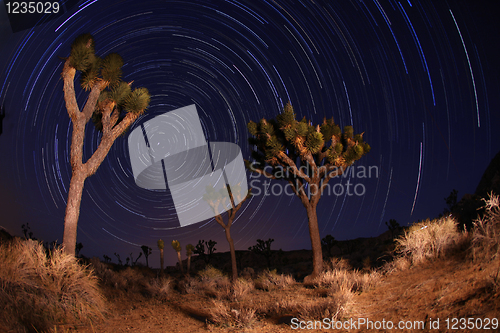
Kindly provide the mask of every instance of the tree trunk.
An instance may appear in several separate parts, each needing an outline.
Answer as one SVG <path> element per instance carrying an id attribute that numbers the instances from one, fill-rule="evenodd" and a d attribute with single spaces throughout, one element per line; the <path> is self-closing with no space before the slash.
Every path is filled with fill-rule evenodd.
<path id="1" fill-rule="evenodd" d="M 160 260 L 161 268 L 161 272 L 163 275 L 164 267 L 164 249 L 160 249 Z"/>
<path id="2" fill-rule="evenodd" d="M 63 249 L 66 254 L 75 255 L 75 251 L 77 236 L 77 226 L 80 210 L 80 206 L 84 184 L 86 177 L 85 170 L 81 167 L 73 171 L 70 183 L 70 186 L 68 194 L 68 199 L 65 216 L 63 242 Z"/>
<path id="3" fill-rule="evenodd" d="M 181 272 L 184 273 L 183 266 L 181 258 L 181 252 L 177 252 L 178 259 L 180 266 Z"/>
<path id="4" fill-rule="evenodd" d="M 309 228 L 309 232 L 311 241 L 313 256 L 313 271 L 311 275 L 307 276 L 304 280 L 305 283 L 311 282 L 312 280 L 320 274 L 323 268 L 323 259 L 322 254 L 321 241 L 318 224 L 317 217 L 316 207 L 312 207 L 312 204 L 306 207 L 308 219 Z"/>
<path id="5" fill-rule="evenodd" d="M 190 272 L 191 256 L 192 255 L 188 255 L 187 262 L 187 273 L 189 277 Z"/>
<path id="6" fill-rule="evenodd" d="M 225 232 L 227 240 L 230 246 L 231 261 L 232 267 L 232 282 L 236 281 L 237 277 L 238 277 L 236 259 L 234 244 L 230 234 L 230 225 L 229 227 L 225 227 Z"/>

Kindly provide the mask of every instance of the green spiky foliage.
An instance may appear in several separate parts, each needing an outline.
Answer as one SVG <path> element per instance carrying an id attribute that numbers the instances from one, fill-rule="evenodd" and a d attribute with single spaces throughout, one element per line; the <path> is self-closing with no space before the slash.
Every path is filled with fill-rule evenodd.
<path id="1" fill-rule="evenodd" d="M 101 93 L 92 116 L 93 123 L 99 131 L 103 131 L 102 118 L 102 113 L 105 108 L 113 105 L 113 113 L 115 109 L 119 116 L 114 126 L 120 123 L 126 113 L 142 114 L 148 107 L 150 100 L 150 96 L 149 91 L 145 88 L 139 88 L 131 89 L 132 82 L 128 83 L 124 82 L 121 78 L 122 74 L 123 59 L 118 53 L 111 53 L 102 58 L 95 55 L 95 44 L 92 35 L 88 34 L 83 34 L 76 38 L 71 47 L 70 65 L 81 72 L 80 86 L 86 91 L 89 91 L 99 83 L 103 83 L 105 87 Z"/>
<path id="2" fill-rule="evenodd" d="M 316 165 L 328 164 L 338 167 L 348 167 L 370 151 L 370 145 L 363 140 L 363 133 L 354 135 L 352 126 L 345 126 L 343 132 L 333 119 L 324 119 L 322 124 L 313 126 L 311 122 L 304 119 L 297 121 L 293 108 L 288 102 L 282 113 L 274 119 L 267 120 L 263 119 L 257 123 L 252 121 L 248 122 L 248 130 L 252 136 L 248 142 L 257 149 L 252 152 L 252 158 L 261 165 L 269 164 L 274 167 L 284 166 L 289 168 L 289 164 L 283 161 L 283 155 L 288 155 L 292 161 L 296 161 L 298 157 L 303 164 L 314 161 Z"/>
<path id="3" fill-rule="evenodd" d="M 249 121 L 248 128 L 250 134 L 249 143 L 252 148 L 252 162 L 245 161 L 247 168 L 252 172 L 263 175 L 268 178 L 288 181 L 294 192 L 301 200 L 307 211 L 309 220 L 311 241 L 313 246 L 313 277 L 321 272 L 322 266 L 321 241 L 317 224 L 316 206 L 330 179 L 340 175 L 352 164 L 370 151 L 370 145 L 363 140 L 363 133 L 355 134 L 352 126 L 345 126 L 343 130 L 331 119 L 324 119 L 322 123 L 314 125 L 311 121 L 304 118 L 298 122 L 292 105 L 288 102 L 282 112 L 274 119 L 262 119 L 258 122 Z M 309 184 L 308 194 L 304 188 L 305 183 Z"/>
<path id="4" fill-rule="evenodd" d="M 171 244 L 172 244 L 173 249 L 177 252 L 178 259 L 181 271 L 182 273 L 183 271 L 184 273 L 183 266 L 181 258 L 181 254 L 182 248 L 180 242 L 177 240 L 173 240 Z"/>

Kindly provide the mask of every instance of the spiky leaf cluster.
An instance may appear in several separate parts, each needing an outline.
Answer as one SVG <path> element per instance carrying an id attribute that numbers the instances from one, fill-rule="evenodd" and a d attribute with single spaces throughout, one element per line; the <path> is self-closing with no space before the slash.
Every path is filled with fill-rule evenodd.
<path id="1" fill-rule="evenodd" d="M 186 253 L 188 257 L 190 257 L 194 251 L 195 249 L 195 247 L 191 244 L 187 244 L 186 247 Z"/>
<path id="2" fill-rule="evenodd" d="M 301 121 L 297 121 L 293 108 L 289 102 L 284 108 L 283 112 L 274 119 L 262 119 L 257 123 L 250 121 L 247 126 L 251 136 L 248 142 L 256 148 L 252 152 L 253 159 L 262 167 L 267 163 L 275 167 L 279 165 L 286 166 L 280 158 L 281 154 L 285 154 L 294 162 L 298 157 L 304 162 L 308 156 L 313 158 L 317 166 L 327 163 L 338 166 L 348 166 L 370 151 L 370 146 L 363 139 L 363 134 L 354 134 L 352 126 L 345 126 L 343 132 L 333 119 L 324 119 L 322 124 L 314 125 L 304 117 Z M 246 167 L 251 168 L 248 162 Z"/>
<path id="3" fill-rule="evenodd" d="M 179 241 L 177 240 L 173 240 L 172 242 L 172 246 L 175 251 L 177 252 L 181 252 L 182 248 Z"/>
<path id="4" fill-rule="evenodd" d="M 103 127 L 101 122 L 102 118 L 101 112 L 109 105 L 113 105 L 113 111 L 116 107 L 120 115 L 119 122 L 124 116 L 121 111 L 131 112 L 137 114 L 143 113 L 149 105 L 150 99 L 149 91 L 145 88 L 139 88 L 131 89 L 131 83 L 126 83 L 121 79 L 123 62 L 121 56 L 116 53 L 111 53 L 102 59 L 95 55 L 95 47 L 94 40 L 91 34 L 82 34 L 76 38 L 71 47 L 69 62 L 72 67 L 81 72 L 80 84 L 84 90 L 89 91 L 99 82 L 104 83 L 104 88 L 101 92 L 92 117 L 93 122 L 97 129 L 101 131 Z"/>
<path id="5" fill-rule="evenodd" d="M 161 250 L 165 249 L 164 248 L 164 241 L 161 239 L 160 238 L 157 242 L 158 248 Z"/>

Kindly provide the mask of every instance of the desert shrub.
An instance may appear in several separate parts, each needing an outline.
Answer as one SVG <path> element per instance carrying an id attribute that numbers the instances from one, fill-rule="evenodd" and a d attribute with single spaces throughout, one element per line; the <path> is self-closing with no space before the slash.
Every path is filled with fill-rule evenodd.
<path id="1" fill-rule="evenodd" d="M 334 295 L 324 298 L 320 298 L 313 300 L 284 299 L 276 302 L 268 312 L 273 315 L 281 315 L 293 313 L 297 318 L 304 320 L 320 320 L 325 318 L 329 318 L 335 320 L 339 320 L 344 317 L 349 311 L 352 303 L 353 293 L 347 291 L 342 293 L 338 292 Z"/>
<path id="2" fill-rule="evenodd" d="M 290 286 L 296 282 L 291 275 L 283 274 L 278 274 L 275 268 L 271 271 L 267 269 L 259 274 L 255 282 L 255 287 L 259 289 L 265 290 L 282 289 Z"/>
<path id="3" fill-rule="evenodd" d="M 239 301 L 245 298 L 255 287 L 253 281 L 250 281 L 243 278 L 239 278 L 233 283 L 232 287 L 231 300 L 235 301 Z"/>
<path id="4" fill-rule="evenodd" d="M 173 279 L 164 277 L 161 277 L 157 278 L 151 279 L 148 285 L 148 290 L 151 296 L 161 301 L 163 301 L 167 300 L 171 293 L 173 285 Z"/>
<path id="5" fill-rule="evenodd" d="M 450 250 L 456 247 L 465 239 L 466 235 L 458 230 L 457 223 L 450 215 L 442 218 L 430 221 L 428 220 L 413 224 L 404 234 L 396 240 L 396 252 L 402 256 L 406 256 L 412 264 L 417 264 L 427 259 L 436 258 L 446 254 Z"/>
<path id="6" fill-rule="evenodd" d="M 329 294 L 333 294 L 337 293 L 364 291 L 376 284 L 380 278 L 380 274 L 376 271 L 366 272 L 361 272 L 357 270 L 350 269 L 348 263 L 342 259 L 332 259 L 329 265 L 324 265 L 328 268 L 321 273 L 312 281 L 312 285 L 316 287 L 326 288 L 329 289 Z"/>
<path id="7" fill-rule="evenodd" d="M 20 240 L 0 245 L 0 302 L 3 308 L 0 314 L 0 327 L 16 332 L 24 332 L 32 330 L 42 331 L 47 330 L 53 325 L 67 322 L 72 323 L 86 323 L 101 319 L 105 310 L 105 303 L 98 286 L 97 280 L 92 271 L 85 267 L 81 266 L 73 256 L 64 254 L 60 248 L 54 249 L 48 257 L 42 244 L 33 240 L 23 241 Z"/>
<path id="8" fill-rule="evenodd" d="M 217 300 L 212 300 L 213 304 L 209 311 L 210 317 L 210 321 L 217 326 L 234 327 L 242 328 L 251 326 L 256 320 L 255 309 L 247 307 L 242 307 L 232 308 L 225 302 Z"/>
<path id="9" fill-rule="evenodd" d="M 474 227 L 472 239 L 472 248 L 473 256 L 475 260 L 486 258 L 488 261 L 498 257 L 500 250 L 499 244 L 500 240 L 500 216 L 499 197 L 492 194 L 490 194 L 489 199 L 483 199 L 485 203 L 485 211 L 483 217 L 475 221 L 474 222 Z"/>
<path id="10" fill-rule="evenodd" d="M 219 270 L 209 265 L 205 269 L 198 272 L 198 276 L 184 279 L 185 280 L 179 282 L 179 288 L 183 293 L 194 294 L 201 294 L 218 299 L 230 299 L 232 294 L 231 283 L 229 277 Z"/>

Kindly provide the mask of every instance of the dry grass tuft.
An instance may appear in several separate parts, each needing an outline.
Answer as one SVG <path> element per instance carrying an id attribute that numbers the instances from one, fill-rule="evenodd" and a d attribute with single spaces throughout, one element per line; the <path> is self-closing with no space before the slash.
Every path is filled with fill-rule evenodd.
<path id="1" fill-rule="evenodd" d="M 358 270 L 353 270 L 344 259 L 335 259 L 334 257 L 328 265 L 324 265 L 328 268 L 312 281 L 313 286 L 323 288 L 329 289 L 329 292 L 334 294 L 340 291 L 343 293 L 348 292 L 353 292 L 364 291 L 375 285 L 380 280 L 380 273 L 374 271 L 362 273 Z"/>
<path id="2" fill-rule="evenodd" d="M 489 199 L 483 199 L 485 202 L 485 212 L 482 218 L 479 219 L 474 222 L 475 227 L 472 238 L 472 252 L 475 260 L 481 259 L 492 260 L 498 257 L 500 250 L 499 244 L 500 240 L 500 216 L 499 197 L 492 194 L 490 194 Z"/>
<path id="3" fill-rule="evenodd" d="M 288 287 L 296 283 L 296 282 L 291 275 L 283 274 L 278 274 L 276 270 L 268 271 L 270 270 L 266 269 L 258 276 L 255 282 L 255 287 L 259 289 L 268 291 L 276 289 L 283 289 Z"/>
<path id="4" fill-rule="evenodd" d="M 457 222 L 450 216 L 437 219 L 432 221 L 428 220 L 416 223 L 407 230 L 404 235 L 397 239 L 396 252 L 408 258 L 411 264 L 418 264 L 428 259 L 437 258 L 447 254 L 450 251 L 462 244 L 467 237 L 467 233 L 458 231 Z"/>
<path id="5" fill-rule="evenodd" d="M 56 324 L 68 322 L 86 323 L 101 319 L 105 310 L 104 300 L 100 292 L 97 281 L 92 271 L 78 264 L 77 260 L 72 256 L 64 254 L 61 249 L 56 249 L 48 256 L 40 243 L 31 240 L 25 241 L 18 240 L 11 243 L 0 245 L 0 302 L 4 308 L 0 315 L 0 327 L 17 332 L 24 332 L 30 330 L 44 331 Z"/>
<path id="6" fill-rule="evenodd" d="M 210 321 L 214 324 L 218 326 L 232 327 L 236 327 L 240 328 L 249 327 L 256 321 L 255 309 L 250 308 L 246 307 L 238 308 L 232 308 L 225 302 L 217 300 L 212 300 L 212 306 L 209 311 L 210 317 Z"/>
<path id="7" fill-rule="evenodd" d="M 255 288 L 253 281 L 251 281 L 241 278 L 239 278 L 233 283 L 232 288 L 231 300 L 234 301 L 240 301 L 247 297 Z"/>

